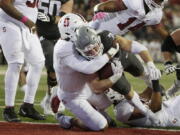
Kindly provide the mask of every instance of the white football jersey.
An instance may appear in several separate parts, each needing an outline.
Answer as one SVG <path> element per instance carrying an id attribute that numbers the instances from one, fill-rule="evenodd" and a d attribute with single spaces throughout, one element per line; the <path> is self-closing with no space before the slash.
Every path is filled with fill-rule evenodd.
<path id="1" fill-rule="evenodd" d="M 35 23 L 37 19 L 37 15 L 38 11 L 37 8 L 38 4 L 38 0 L 15 0 L 14 3 L 15 8 L 25 16 L 27 17 Z M 19 21 L 13 18 L 8 15 L 2 10 L 0 10 L 0 20 L 4 21 L 5 22 L 9 22 L 7 21 L 13 22 L 19 25 L 21 25 L 23 24 Z"/>
<path id="2" fill-rule="evenodd" d="M 92 76 L 89 74 L 92 74 L 96 72 L 104 66 L 109 60 L 108 56 L 106 54 L 99 56 L 94 59 L 89 61 L 83 57 L 76 51 L 72 42 L 70 42 L 63 40 L 58 40 L 54 48 L 54 68 L 56 72 L 57 82 L 59 82 L 60 86 L 62 90 L 71 91 L 82 91 L 80 90 L 84 89 L 85 85 Z"/>
<path id="3" fill-rule="evenodd" d="M 123 0 L 124 4 L 126 5 L 127 9 L 122 11 L 111 13 L 105 13 L 104 17 L 102 18 L 96 19 L 96 18 L 89 23 L 90 26 L 96 29 L 101 30 L 107 30 L 113 33 L 114 34 L 124 35 L 125 34 L 129 31 L 134 31 L 144 26 L 150 25 L 154 25 L 159 24 L 162 18 L 162 13 L 163 13 L 161 8 L 155 8 L 152 10 L 150 10 L 146 15 L 145 10 L 143 0 Z"/>
<path id="4" fill-rule="evenodd" d="M 157 120 L 159 120 L 159 124 L 158 126 L 163 127 L 179 127 L 180 125 L 180 110 L 178 106 L 179 106 L 180 100 L 180 96 L 175 97 L 167 101 L 163 101 L 161 110 L 155 113 Z M 130 116 L 134 109 L 134 107 L 128 103 L 128 102 L 125 98 L 123 101 L 119 103 L 116 107 L 116 110 L 117 116 L 116 116 L 118 120 L 131 125 L 138 126 L 146 127 L 151 126 L 156 126 L 158 125 L 154 125 L 154 123 L 152 123 L 148 117 L 144 117 L 139 119 L 132 120 L 128 120 Z"/>
<path id="5" fill-rule="evenodd" d="M 71 91 L 78 91 L 84 88 L 87 81 L 85 78 L 86 75 L 82 73 L 78 72 L 75 70 L 71 68 L 67 65 L 65 63 L 62 59 L 67 56 L 77 52 L 73 51 L 73 44 L 72 42 L 68 42 L 63 40 L 59 40 L 57 44 L 55 45 L 54 52 L 54 68 L 56 72 L 57 80 L 59 83 L 60 81 L 60 86 L 62 90 Z M 72 63 L 73 66 L 73 61 L 70 59 L 68 63 Z"/>

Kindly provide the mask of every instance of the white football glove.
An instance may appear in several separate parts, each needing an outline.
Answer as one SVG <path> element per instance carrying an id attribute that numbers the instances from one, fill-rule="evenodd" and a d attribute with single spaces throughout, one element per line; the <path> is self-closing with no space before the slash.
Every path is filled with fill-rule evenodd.
<path id="1" fill-rule="evenodd" d="M 40 12 L 38 12 L 38 14 L 37 19 L 43 22 L 50 22 L 50 17 L 44 13 Z"/>
<path id="2" fill-rule="evenodd" d="M 113 62 L 111 64 L 112 69 L 113 73 L 114 74 L 110 77 L 109 78 L 112 83 L 116 83 L 121 77 L 123 72 L 123 67 L 120 61 L 118 60 L 113 60 Z"/>
<path id="3" fill-rule="evenodd" d="M 165 66 L 164 70 L 167 75 L 172 73 L 176 71 L 176 66 L 173 65 L 169 63 L 167 65 L 165 62 Z"/>
<path id="4" fill-rule="evenodd" d="M 109 89 L 104 92 L 108 98 L 114 105 L 118 104 L 121 100 L 125 99 L 125 97 L 117 92 L 110 88 L 111 89 Z"/>
<path id="5" fill-rule="evenodd" d="M 119 49 L 119 45 L 120 44 L 116 43 L 116 48 L 112 47 L 107 51 L 107 54 L 112 58 L 118 53 Z"/>
<path id="6" fill-rule="evenodd" d="M 157 69 L 153 62 L 152 63 L 151 61 L 147 63 L 147 69 L 150 81 L 151 80 L 159 80 L 161 77 L 161 73 L 159 69 Z"/>

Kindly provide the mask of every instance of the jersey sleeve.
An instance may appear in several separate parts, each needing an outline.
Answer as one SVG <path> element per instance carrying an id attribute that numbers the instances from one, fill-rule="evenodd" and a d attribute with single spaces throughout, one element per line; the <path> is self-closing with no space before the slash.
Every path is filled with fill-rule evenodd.
<path id="1" fill-rule="evenodd" d="M 79 72 L 81 72 L 85 74 L 92 74 L 96 72 L 102 68 L 109 60 L 108 56 L 105 54 L 101 56 L 100 56 L 97 58 L 89 61 L 85 59 L 81 56 L 78 56 L 74 54 L 70 55 L 63 59 L 64 63 L 66 63 L 66 65 L 75 70 Z"/>
<path id="2" fill-rule="evenodd" d="M 72 43 L 66 44 L 68 43 L 63 43 L 63 41 L 62 40 L 60 45 L 60 43 L 58 43 L 61 48 L 58 52 L 58 56 L 62 61 L 62 63 L 75 70 L 76 71 L 86 74 L 92 74 L 96 72 L 102 68 L 109 60 L 107 54 L 105 54 L 89 61 L 80 55 L 79 54 L 73 47 L 73 45 Z"/>

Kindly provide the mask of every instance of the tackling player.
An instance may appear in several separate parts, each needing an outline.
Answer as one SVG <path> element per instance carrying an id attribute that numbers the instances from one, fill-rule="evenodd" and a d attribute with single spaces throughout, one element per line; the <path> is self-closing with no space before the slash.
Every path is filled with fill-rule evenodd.
<path id="1" fill-rule="evenodd" d="M 61 19 L 59 23 L 59 29 L 61 29 L 60 33 L 63 40 L 59 40 L 56 45 L 55 49 L 54 58 L 55 62 L 54 64 L 57 77 L 60 85 L 60 89 L 58 93 L 61 100 L 65 100 L 65 105 L 72 111 L 74 110 L 69 106 L 71 101 L 69 101 L 64 97 L 72 95 L 68 92 L 66 92 L 66 88 L 68 90 L 75 89 L 77 84 L 82 82 L 77 80 L 78 82 L 72 84 L 73 86 L 71 89 L 67 82 L 75 81 L 75 79 L 72 79 L 66 76 L 66 74 L 74 73 L 75 72 L 65 71 L 73 69 L 86 74 L 93 73 L 97 72 L 102 66 L 94 61 L 103 56 L 102 53 L 108 53 L 112 46 L 116 41 L 111 33 L 105 31 L 98 35 L 94 30 L 86 26 L 78 28 L 81 25 L 86 25 L 82 24 L 76 25 L 82 21 L 76 19 L 76 17 L 72 14 L 68 14 Z M 125 77 L 120 78 L 115 76 L 109 78 L 111 83 L 105 83 L 109 87 L 103 87 L 104 83 L 101 83 L 101 85 L 95 85 L 100 82 L 96 80 L 91 83 L 93 88 L 97 93 L 101 93 L 105 90 L 113 85 L 116 91 L 124 94 L 128 98 L 131 103 L 136 105 L 142 112 L 146 113 L 147 109 L 143 106 L 137 94 L 133 91 L 131 87 L 125 78 Z M 118 59 L 124 62 L 124 68 L 128 71 L 135 75 L 140 75 L 143 71 L 143 67 L 139 68 L 136 64 L 136 59 L 135 55 L 133 60 L 132 55 L 122 50 L 118 51 L 118 52 Z M 154 67 L 151 67 L 150 71 L 154 71 L 150 75 L 152 80 L 159 79 L 160 75 L 159 70 Z M 89 66 L 88 62 L 93 63 L 93 65 Z M 82 55 L 79 57 L 77 51 Z M 137 72 L 133 71 L 134 67 Z M 132 61 L 129 63 L 124 61 Z M 64 75 L 64 77 L 62 78 L 59 77 Z M 155 117 L 151 116 L 152 120 Z M 82 56 L 86 58 L 83 60 Z M 81 75 L 77 75 L 80 77 L 81 79 Z M 150 111 L 148 114 L 152 114 Z M 84 60 L 86 60 L 87 62 L 85 63 Z M 76 31 L 76 35 L 74 34 Z M 83 84 L 86 79 L 82 83 Z M 100 88 L 96 87 L 99 86 Z M 141 66 L 141 64 L 138 65 Z"/>

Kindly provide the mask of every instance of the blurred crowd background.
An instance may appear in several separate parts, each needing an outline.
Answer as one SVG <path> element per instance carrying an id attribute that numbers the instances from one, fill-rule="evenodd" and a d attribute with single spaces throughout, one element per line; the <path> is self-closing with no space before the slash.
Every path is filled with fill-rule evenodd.
<path id="1" fill-rule="evenodd" d="M 133 33 L 127 33 L 129 34 L 125 35 L 126 37 L 132 39 L 137 40 L 142 43 L 149 49 L 150 53 L 156 62 L 163 62 L 163 60 L 160 49 L 162 41 L 162 39 L 155 33 L 150 29 L 152 28 L 145 27 Z M 169 0 L 168 4 L 165 6 L 164 11 L 164 15 L 162 23 L 162 27 L 166 27 L 166 29 L 170 32 L 178 28 L 180 28 L 180 0 Z M 100 2 L 104 0 L 74 0 L 75 3 L 74 8 L 74 12 L 83 15 L 89 22 L 92 18 L 93 14 L 93 7 Z M 4 59 L 2 51 L 0 49 L 0 64 L 6 64 L 6 62 Z M 177 60 L 180 61 L 180 55 L 178 54 L 177 53 L 174 60 L 177 61 Z"/>

